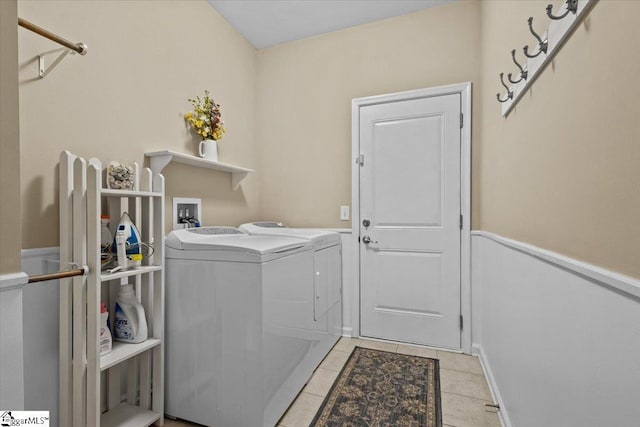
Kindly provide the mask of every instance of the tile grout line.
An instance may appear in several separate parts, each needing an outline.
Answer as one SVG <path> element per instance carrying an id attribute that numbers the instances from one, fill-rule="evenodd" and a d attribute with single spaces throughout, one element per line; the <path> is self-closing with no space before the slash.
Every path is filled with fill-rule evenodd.
<path id="1" fill-rule="evenodd" d="M 304 392 L 308 394 L 312 394 L 312 395 L 324 398 L 328 395 L 324 394 L 326 395 L 320 395 L 322 394 L 315 393 L 308 391 L 304 391 L 304 388 L 302 392 Z"/>
<path id="2" fill-rule="evenodd" d="M 441 390 L 440 392 L 442 396 L 442 394 L 446 394 L 458 396 L 463 397 L 470 399 L 471 399 L 485 403 L 495 403 L 491 401 L 473 396 L 465 395 L 457 393 L 449 392 L 445 392 Z"/>
<path id="3" fill-rule="evenodd" d="M 457 372 L 476 376 L 481 377 L 486 380 L 485 376 L 482 374 L 477 373 L 464 370 L 455 369 L 449 368 L 444 368 L 440 363 L 440 370 L 444 370 Z"/>

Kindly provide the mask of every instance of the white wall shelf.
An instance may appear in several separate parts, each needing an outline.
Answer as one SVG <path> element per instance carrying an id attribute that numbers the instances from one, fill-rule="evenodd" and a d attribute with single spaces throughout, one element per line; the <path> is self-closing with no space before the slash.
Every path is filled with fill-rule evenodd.
<path id="1" fill-rule="evenodd" d="M 161 173 L 164 168 L 171 162 L 180 163 L 196 167 L 211 169 L 231 173 L 232 177 L 232 189 L 236 190 L 243 179 L 250 173 L 255 172 L 254 170 L 237 166 L 208 160 L 198 157 L 168 150 L 145 153 L 145 156 L 150 157 L 150 167 L 153 173 Z"/>

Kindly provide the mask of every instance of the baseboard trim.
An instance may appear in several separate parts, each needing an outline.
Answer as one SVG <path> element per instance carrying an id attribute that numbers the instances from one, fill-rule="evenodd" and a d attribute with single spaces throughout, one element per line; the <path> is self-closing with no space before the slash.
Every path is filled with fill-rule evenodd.
<path id="1" fill-rule="evenodd" d="M 472 353 L 478 356 L 486 379 L 494 402 L 499 405 L 500 409 L 497 413 L 499 419 L 503 427 L 512 427 L 512 424 L 509 418 L 506 406 L 498 389 L 494 376 L 483 349 L 479 344 L 473 344 L 472 349 Z"/>
<path id="2" fill-rule="evenodd" d="M 476 230 L 471 232 L 472 236 L 476 236 L 486 238 L 494 241 L 502 245 L 516 250 L 534 257 L 563 269 L 590 279 L 596 283 L 619 292 L 632 296 L 636 298 L 640 298 L 640 280 L 618 273 L 547 250 L 532 245 L 507 238 L 486 231 Z"/>
<path id="3" fill-rule="evenodd" d="M 347 337 L 352 337 L 353 329 L 352 327 L 344 327 L 343 325 L 342 332 L 342 336 Z"/>
<path id="4" fill-rule="evenodd" d="M 28 282 L 28 275 L 24 272 L 0 275 L 0 292 L 10 290 L 17 289 L 25 286 Z"/>

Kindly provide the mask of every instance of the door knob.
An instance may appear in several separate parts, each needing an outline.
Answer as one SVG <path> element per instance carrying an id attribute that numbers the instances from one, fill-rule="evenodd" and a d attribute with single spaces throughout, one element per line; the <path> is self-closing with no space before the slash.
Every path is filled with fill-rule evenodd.
<path id="1" fill-rule="evenodd" d="M 362 237 L 362 242 L 366 244 L 373 243 L 378 243 L 378 241 L 372 241 L 370 237 L 365 235 L 365 236 Z"/>

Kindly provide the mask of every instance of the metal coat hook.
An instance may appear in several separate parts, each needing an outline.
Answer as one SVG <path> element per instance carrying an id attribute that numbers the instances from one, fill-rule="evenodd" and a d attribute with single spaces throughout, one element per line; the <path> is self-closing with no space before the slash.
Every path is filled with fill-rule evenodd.
<path id="1" fill-rule="evenodd" d="M 517 61 L 515 57 L 516 50 L 514 48 L 511 52 L 513 61 L 519 69 L 520 71 L 520 76 L 518 80 L 513 80 L 512 77 L 512 73 L 508 73 L 508 79 L 510 83 L 515 84 L 519 83 L 520 81 L 525 80 L 527 79 L 528 73 Z"/>
<path id="2" fill-rule="evenodd" d="M 566 0 L 567 9 L 566 10 L 562 15 L 558 16 L 554 16 L 552 13 L 553 6 L 550 3 L 546 8 L 547 16 L 551 19 L 555 20 L 559 20 L 562 19 L 567 16 L 570 12 L 574 14 L 578 13 L 577 12 L 578 0 Z"/>
<path id="3" fill-rule="evenodd" d="M 523 46 L 524 55 L 529 58 L 534 58 L 538 56 L 542 53 L 547 53 L 548 45 L 548 39 L 542 40 L 541 38 L 534 30 L 532 26 L 533 17 L 529 17 L 528 20 L 529 29 L 533 36 L 537 39 L 538 43 L 538 52 L 532 55 L 528 53 L 529 46 Z"/>
<path id="4" fill-rule="evenodd" d="M 504 73 L 500 73 L 500 80 L 502 85 L 506 88 L 507 92 L 507 96 L 504 100 L 500 98 L 500 93 L 497 94 L 497 100 L 502 103 L 509 101 L 507 100 L 513 99 L 513 92 L 505 83 L 503 77 L 504 77 Z"/>

